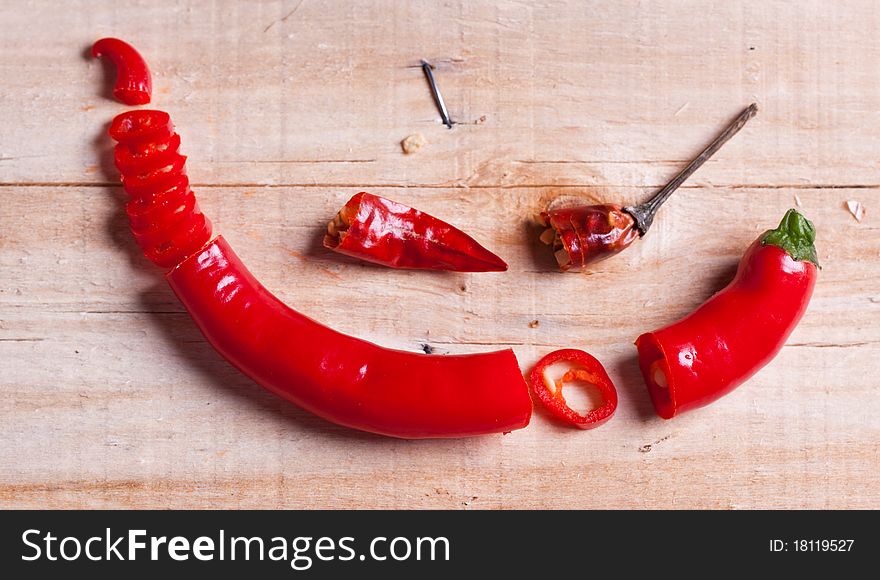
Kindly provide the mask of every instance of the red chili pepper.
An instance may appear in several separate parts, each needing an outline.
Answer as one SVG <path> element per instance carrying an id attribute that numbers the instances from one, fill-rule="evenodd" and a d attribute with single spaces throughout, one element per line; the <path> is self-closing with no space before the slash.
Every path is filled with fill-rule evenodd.
<path id="1" fill-rule="evenodd" d="M 269 390 L 330 421 L 361 430 L 401 438 L 459 437 L 510 431 L 528 426 L 531 414 L 531 399 L 512 350 L 466 355 L 428 355 L 388 349 L 334 331 L 285 306 L 253 277 L 221 236 L 208 243 L 211 235 L 210 223 L 199 211 L 176 151 L 179 144 L 167 113 L 141 110 L 117 116 L 109 132 L 118 142 L 116 160 L 123 174 L 123 184 L 132 196 L 126 207 L 135 237 L 149 259 L 172 269 L 165 277 L 209 342 L 236 367 Z M 133 180 L 137 186 L 135 195 L 131 190 Z"/>
<path id="2" fill-rule="evenodd" d="M 709 404 L 743 383 L 774 358 L 805 312 L 816 282 L 818 262 L 814 245 L 815 231 L 812 223 L 792 208 L 785 215 L 778 228 L 764 233 L 747 250 L 732 282 L 685 318 L 662 329 L 642 335 L 636 340 L 640 366 L 658 416 L 668 419 L 682 412 Z"/>
<path id="3" fill-rule="evenodd" d="M 541 217 L 545 224 L 549 227 L 542 236 L 542 240 L 553 245 L 554 252 L 561 271 L 567 271 L 573 268 L 582 269 L 589 264 L 594 263 L 612 256 L 627 247 L 639 237 L 633 217 L 624 211 L 621 206 L 606 204 L 602 205 L 585 206 L 542 212 Z"/>
<path id="4" fill-rule="evenodd" d="M 94 57 L 111 59 L 117 70 L 117 76 L 113 92 L 113 96 L 122 103 L 129 105 L 142 105 L 150 102 L 152 89 L 151 74 L 144 58 L 129 44 L 116 38 L 103 38 L 93 44 L 92 53 Z"/>
<path id="5" fill-rule="evenodd" d="M 329 224 L 324 240 L 324 246 L 335 251 L 371 262 L 395 268 L 442 270 L 468 272 L 505 271 L 509 268 L 503 260 L 482 246 L 469 236 L 451 225 L 425 213 L 396 202 L 367 193 L 361 192 L 352 197 Z"/>
<path id="6" fill-rule="evenodd" d="M 211 239 L 212 224 L 201 212 L 189 185 L 185 170 L 186 157 L 178 152 L 180 140 L 167 113 L 149 110 L 136 110 L 121 114 L 112 121 L 109 133 L 118 143 L 115 150 L 115 162 L 120 172 L 124 188 L 131 198 L 126 207 L 132 232 L 147 258 L 160 266 L 171 267 L 201 248 Z"/>
<path id="7" fill-rule="evenodd" d="M 591 355 L 583 351 L 575 349 L 563 349 L 549 353 L 538 362 L 530 374 L 530 383 L 535 394 L 548 410 L 560 419 L 584 430 L 595 428 L 610 420 L 617 408 L 618 396 L 615 388 L 601 363 Z M 580 414 L 568 405 L 563 394 L 563 385 L 574 381 L 579 381 L 594 385 L 602 397 L 602 404 L 584 415 Z M 563 364 L 567 367 L 561 377 L 555 380 L 548 376 L 551 366 Z"/>
<path id="8" fill-rule="evenodd" d="M 656 213 L 665 201 L 700 167 L 711 157 L 757 113 L 757 104 L 752 104 L 744 110 L 693 160 L 677 175 L 646 202 L 637 206 L 624 207 L 609 204 L 578 207 L 542 212 L 541 219 L 546 229 L 539 239 L 552 246 L 558 263 L 563 272 L 575 269 L 580 271 L 588 265 L 612 256 L 626 248 L 649 229 Z"/>
<path id="9" fill-rule="evenodd" d="M 334 423 L 379 434 L 404 438 L 430 438 L 459 437 L 510 431 L 528 426 L 532 403 L 512 350 L 466 355 L 429 355 L 388 349 L 329 329 L 286 306 L 262 286 L 245 267 L 222 237 L 217 238 L 201 251 L 182 262 L 167 275 L 168 281 L 207 339 L 228 361 L 272 392 Z"/>

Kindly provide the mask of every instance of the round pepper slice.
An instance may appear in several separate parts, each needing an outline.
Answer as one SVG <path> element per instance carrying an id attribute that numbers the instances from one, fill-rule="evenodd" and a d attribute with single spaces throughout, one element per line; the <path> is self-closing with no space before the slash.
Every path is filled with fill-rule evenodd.
<path id="1" fill-rule="evenodd" d="M 581 429 L 591 429 L 602 425 L 612 417 L 617 407 L 618 399 L 617 391 L 600 362 L 591 355 L 578 349 L 562 349 L 550 353 L 542 358 L 534 367 L 530 375 L 530 383 L 534 393 L 544 406 L 554 415 L 564 421 Z M 595 386 L 602 398 L 602 405 L 584 414 L 580 414 L 568 405 L 563 395 L 563 386 L 574 381 L 581 381 Z M 546 372 L 553 364 L 567 363 L 569 367 L 560 378 L 555 381 L 546 376 Z"/>
<path id="2" fill-rule="evenodd" d="M 138 109 L 126 112 L 119 115 L 112 120 L 109 130 L 110 136 L 116 141 L 125 145 L 141 143 L 151 141 L 168 140 L 174 132 L 174 127 L 169 114 L 163 111 Z"/>

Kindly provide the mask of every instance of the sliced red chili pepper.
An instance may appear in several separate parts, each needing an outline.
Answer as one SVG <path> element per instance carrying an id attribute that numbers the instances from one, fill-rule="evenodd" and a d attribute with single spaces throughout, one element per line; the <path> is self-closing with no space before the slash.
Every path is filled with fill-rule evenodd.
<path id="1" fill-rule="evenodd" d="M 176 196 L 170 196 L 160 202 L 154 202 L 141 211 L 135 212 L 128 211 L 129 220 L 132 233 L 136 236 L 147 234 L 165 229 L 174 222 L 169 220 L 182 213 L 186 215 L 199 209 L 193 193 L 189 191 L 182 195 Z"/>
<path id="2" fill-rule="evenodd" d="M 640 236 L 645 235 L 660 207 L 690 176 L 710 158 L 756 114 L 758 105 L 752 104 L 741 112 L 704 150 L 668 183 L 644 203 L 637 206 L 623 207 L 609 204 L 578 207 L 542 212 L 541 217 L 547 227 L 540 239 L 552 247 L 561 271 L 582 270 L 588 265 L 615 255 L 630 245 Z"/>
<path id="3" fill-rule="evenodd" d="M 126 211 L 133 229 L 145 229 L 154 221 L 153 217 L 163 211 L 162 207 L 172 204 L 178 204 L 187 196 L 192 195 L 189 185 L 188 177 L 182 174 L 169 186 L 163 189 L 144 196 L 131 198 L 126 204 Z"/>
<path id="4" fill-rule="evenodd" d="M 114 154 L 115 165 L 121 173 L 128 174 L 143 173 L 173 161 L 178 152 L 180 144 L 180 136 L 174 132 L 167 140 L 151 141 L 146 147 L 140 148 L 129 146 L 116 147 Z"/>
<path id="5" fill-rule="evenodd" d="M 124 104 L 131 105 L 142 105 L 150 102 L 152 89 L 151 74 L 144 58 L 130 44 L 115 38 L 104 38 L 95 42 L 92 48 L 92 55 L 97 58 L 108 58 L 116 66 L 117 76 L 113 92 L 113 96 Z"/>
<path id="6" fill-rule="evenodd" d="M 202 214 L 190 189 L 185 167 L 186 157 L 178 153 L 179 137 L 173 131 L 173 125 L 168 114 L 161 111 L 140 110 L 127 112 L 116 117 L 111 124 L 110 134 L 117 142 L 115 157 L 124 189 L 132 198 L 126 206 L 132 232 L 147 258 L 162 267 L 172 267 L 201 248 L 211 239 L 212 223 Z"/>
<path id="7" fill-rule="evenodd" d="M 140 173 L 129 174 L 121 173 L 123 188 L 130 197 L 137 198 L 153 194 L 158 190 L 164 190 L 179 182 L 179 178 L 185 174 L 186 156 L 175 154 L 173 159 L 159 167 Z"/>
<path id="8" fill-rule="evenodd" d="M 310 319 L 283 304 L 254 278 L 221 236 L 211 240 L 211 223 L 199 210 L 183 173 L 171 185 L 151 171 L 149 179 L 143 179 L 143 190 L 126 205 L 133 230 L 148 260 L 172 270 L 165 277 L 208 341 L 232 364 L 269 390 L 336 424 L 395 437 L 410 438 L 461 437 L 510 431 L 528 426 L 533 407 L 513 350 L 464 355 L 431 355 L 388 349 L 337 332 Z M 128 139 L 128 144 L 116 146 L 150 150 L 150 140 L 162 138 L 153 128 L 117 121 L 115 134 Z M 150 112 L 149 117 L 164 126 L 171 123 Z M 130 139 L 129 133 L 146 133 L 146 138 Z M 127 184 L 132 177 L 123 172 Z"/>
<path id="9" fill-rule="evenodd" d="M 666 420 L 685 411 L 707 405 L 728 393 L 747 380 L 775 357 L 805 312 L 817 280 L 818 264 L 814 243 L 815 229 L 812 223 L 792 208 L 787 213 L 777 229 L 765 232 L 747 250 L 731 283 L 686 317 L 664 328 L 641 335 L 636 341 L 641 369 L 657 414 Z"/>
<path id="10" fill-rule="evenodd" d="M 395 268 L 440 270 L 470 272 L 506 271 L 508 267 L 504 261 L 457 228 L 432 216 L 407 206 L 369 193 L 361 192 L 352 197 L 329 224 L 324 240 L 324 246 L 335 251 L 371 262 Z"/>
<path id="11" fill-rule="evenodd" d="M 633 218 L 619 206 L 607 204 L 576 207 L 543 212 L 541 216 L 548 228 L 540 238 L 553 246 L 555 256 L 561 270 L 582 269 L 588 265 L 610 257 L 626 248 L 639 237 Z"/>
<path id="12" fill-rule="evenodd" d="M 137 147 L 149 147 L 157 143 L 169 140 L 174 132 L 174 127 L 169 114 L 163 111 L 153 110 L 134 110 L 120 114 L 112 120 L 109 130 L 109 134 L 113 140 L 126 145 Z"/>
<path id="13" fill-rule="evenodd" d="M 151 212 L 152 220 L 146 228 L 130 223 L 132 232 L 139 245 L 157 245 L 162 243 L 165 237 L 173 237 L 182 228 L 190 227 L 185 224 L 178 226 L 183 222 L 190 222 L 193 214 L 200 213 L 195 196 L 190 194 L 175 202 L 154 206 L 155 211 Z"/>
<path id="14" fill-rule="evenodd" d="M 205 240 L 211 238 L 212 230 L 212 223 L 205 215 L 198 211 L 190 215 L 188 219 L 179 222 L 175 230 L 171 231 L 164 242 L 146 247 L 145 256 L 151 261 L 162 268 L 172 268 L 187 258 L 195 254 L 205 247 Z"/>
<path id="15" fill-rule="evenodd" d="M 612 417 L 617 407 L 618 399 L 617 391 L 601 363 L 591 355 L 581 350 L 573 349 L 561 349 L 548 354 L 537 363 L 530 374 L 530 383 L 534 393 L 549 411 L 560 419 L 582 429 L 591 429 L 602 425 Z M 602 404 L 585 414 L 578 413 L 567 404 L 563 394 L 563 385 L 578 381 L 595 386 L 602 398 Z M 560 378 L 554 380 L 547 375 L 552 366 L 565 364 L 567 368 Z"/>

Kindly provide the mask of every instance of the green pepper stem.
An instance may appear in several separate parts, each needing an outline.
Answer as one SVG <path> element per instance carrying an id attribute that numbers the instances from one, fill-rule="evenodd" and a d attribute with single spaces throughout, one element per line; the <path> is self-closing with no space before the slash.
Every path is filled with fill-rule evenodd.
<path id="1" fill-rule="evenodd" d="M 762 245 L 774 245 L 784 250 L 796 261 L 809 261 L 819 267 L 816 249 L 814 244 L 816 233 L 813 223 L 795 209 L 791 208 L 787 211 L 777 228 L 766 232 L 760 237 Z"/>
<path id="2" fill-rule="evenodd" d="M 650 199 L 645 203 L 623 209 L 634 218 L 636 227 L 642 237 L 651 226 L 656 213 L 664 202 L 696 171 L 710 158 L 730 139 L 743 128 L 746 123 L 757 113 L 758 108 L 755 102 L 745 109 L 694 159 L 679 173 Z"/>

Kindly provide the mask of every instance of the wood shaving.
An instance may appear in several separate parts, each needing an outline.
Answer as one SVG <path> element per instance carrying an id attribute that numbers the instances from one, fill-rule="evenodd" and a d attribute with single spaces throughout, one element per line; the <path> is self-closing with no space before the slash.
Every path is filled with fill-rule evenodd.
<path id="1" fill-rule="evenodd" d="M 794 198 L 795 204 L 799 207 L 803 207 L 802 201 L 798 194 L 794 194 Z"/>
<path id="2" fill-rule="evenodd" d="M 678 116 L 685 111 L 689 107 L 690 103 L 689 101 L 685 103 L 674 113 L 673 117 L 677 117 Z"/>
<path id="3" fill-rule="evenodd" d="M 415 133 L 408 136 L 400 142 L 404 153 L 408 155 L 413 154 L 420 150 L 427 142 L 426 138 L 420 133 Z"/>
<path id="4" fill-rule="evenodd" d="M 861 222 L 865 214 L 865 209 L 863 205 L 858 201 L 853 200 L 849 200 L 844 204 L 853 217 L 857 222 Z"/>

